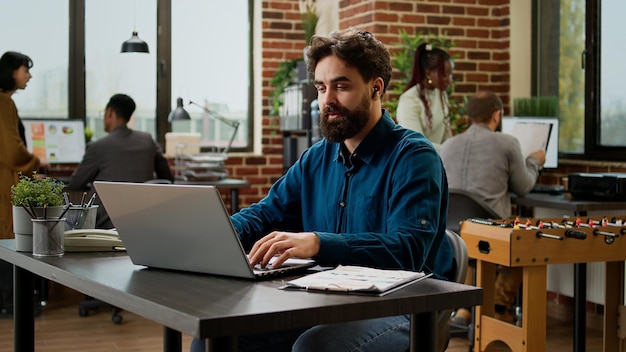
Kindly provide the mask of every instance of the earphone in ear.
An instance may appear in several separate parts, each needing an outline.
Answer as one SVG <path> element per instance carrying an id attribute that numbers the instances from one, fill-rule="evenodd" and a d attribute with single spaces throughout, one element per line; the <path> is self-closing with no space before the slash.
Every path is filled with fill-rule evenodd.
<path id="1" fill-rule="evenodd" d="M 373 92 L 371 97 L 372 99 L 375 98 L 376 94 L 377 90 L 378 92 L 378 87 L 374 87 L 373 90 Z"/>

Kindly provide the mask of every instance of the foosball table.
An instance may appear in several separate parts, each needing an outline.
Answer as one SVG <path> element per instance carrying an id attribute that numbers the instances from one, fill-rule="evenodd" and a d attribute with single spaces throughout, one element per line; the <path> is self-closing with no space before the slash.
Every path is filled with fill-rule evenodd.
<path id="1" fill-rule="evenodd" d="M 626 336 L 626 310 L 624 306 L 624 262 L 626 258 L 626 218 L 578 218 L 520 219 L 500 220 L 484 219 L 469 219 L 461 223 L 460 234 L 467 246 L 469 257 L 476 259 L 476 285 L 483 288 L 483 305 L 476 308 L 474 345 L 478 351 L 492 351 L 494 341 L 502 341 L 514 351 L 540 352 L 546 350 L 546 284 L 548 264 L 606 262 L 604 329 L 603 351 L 624 351 L 623 340 Z M 496 266 L 523 267 L 522 300 L 522 324 L 518 326 L 494 319 Z"/>

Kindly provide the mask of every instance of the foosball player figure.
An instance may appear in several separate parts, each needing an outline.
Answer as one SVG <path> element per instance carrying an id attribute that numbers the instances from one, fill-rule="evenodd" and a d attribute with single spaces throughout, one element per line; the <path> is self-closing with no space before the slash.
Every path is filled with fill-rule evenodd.
<path id="1" fill-rule="evenodd" d="M 513 228 L 516 229 L 520 229 L 520 221 L 519 217 L 516 217 L 513 223 Z"/>

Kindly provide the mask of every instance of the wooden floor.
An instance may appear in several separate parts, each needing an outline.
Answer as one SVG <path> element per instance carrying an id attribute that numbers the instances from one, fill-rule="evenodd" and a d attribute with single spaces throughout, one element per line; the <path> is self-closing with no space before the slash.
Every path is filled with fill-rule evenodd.
<path id="1" fill-rule="evenodd" d="M 86 317 L 80 317 L 78 313 L 78 304 L 83 298 L 82 294 L 53 283 L 50 287 L 48 304 L 41 315 L 35 319 L 35 332 L 36 336 L 35 349 L 39 352 L 57 352 L 88 351 L 94 352 L 117 351 L 139 352 L 146 351 L 163 351 L 162 333 L 162 327 L 155 323 L 125 311 L 121 313 L 123 320 L 122 324 L 116 325 L 112 323 L 110 310 L 102 308 Z M 569 352 L 573 350 L 571 322 L 564 322 L 549 318 L 547 336 L 547 352 Z M 13 324 L 10 318 L 0 319 L 0 352 L 13 351 Z M 602 352 L 602 332 L 588 329 L 586 352 Z M 468 352 L 468 340 L 464 338 L 452 338 L 447 352 Z M 183 351 L 188 351 L 191 340 L 191 336 L 183 335 Z M 498 345 L 493 352 L 510 351 L 505 345 Z"/>

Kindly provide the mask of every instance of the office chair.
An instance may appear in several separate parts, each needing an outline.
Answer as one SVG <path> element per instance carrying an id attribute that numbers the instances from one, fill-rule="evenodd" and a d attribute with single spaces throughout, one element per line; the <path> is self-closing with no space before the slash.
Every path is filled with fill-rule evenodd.
<path id="1" fill-rule="evenodd" d="M 464 190 L 451 188 L 449 191 L 449 199 L 447 223 L 447 228 L 458 234 L 460 233 L 460 223 L 465 220 L 473 218 L 494 219 L 500 219 L 503 217 L 482 199 L 473 193 Z M 469 343 L 469 351 L 473 351 L 474 341 L 474 308 L 470 309 L 472 316 L 471 323 L 467 326 L 452 324 L 450 334 L 454 337 L 458 337 L 467 336 Z M 475 266 L 475 260 L 468 259 L 468 265 Z M 461 282 L 465 282 L 464 277 Z"/>
<path id="2" fill-rule="evenodd" d="M 470 192 L 464 190 L 451 188 L 449 191 L 449 198 L 448 215 L 446 228 L 451 230 L 458 234 L 460 230 L 460 223 L 465 220 L 472 218 L 497 219 L 502 219 L 502 216 L 497 213 L 498 212 L 476 195 Z"/>
<path id="3" fill-rule="evenodd" d="M 466 244 L 460 236 L 452 230 L 446 229 L 445 234 L 453 250 L 453 272 L 449 274 L 448 280 L 459 283 L 464 283 L 468 266 L 468 256 Z M 447 347 L 451 335 L 449 322 L 453 309 L 439 311 L 438 324 L 438 341 L 439 351 L 444 351 Z"/>

